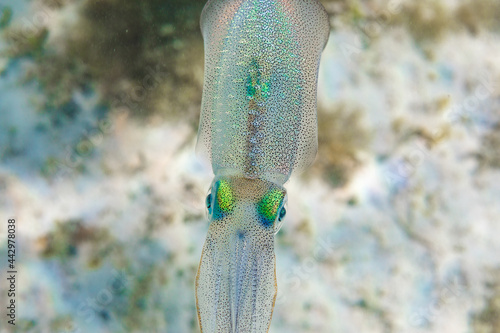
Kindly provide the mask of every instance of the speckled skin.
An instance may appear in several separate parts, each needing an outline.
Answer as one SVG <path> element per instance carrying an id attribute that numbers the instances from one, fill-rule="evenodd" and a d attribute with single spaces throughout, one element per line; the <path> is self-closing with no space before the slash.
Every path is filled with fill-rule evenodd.
<path id="1" fill-rule="evenodd" d="M 206 4 L 201 17 L 201 24 L 205 45 L 205 79 L 197 151 L 211 160 L 215 177 L 207 203 L 210 225 L 196 280 L 197 307 L 201 330 L 206 333 L 235 332 L 268 332 L 277 291 L 275 273 L 274 235 L 278 228 L 279 217 L 284 215 L 283 206 L 286 200 L 286 191 L 282 186 L 289 178 L 292 172 L 306 167 L 313 161 L 317 148 L 317 124 L 316 107 L 317 79 L 320 56 L 328 38 L 329 28 L 327 14 L 318 0 L 212 0 Z"/>

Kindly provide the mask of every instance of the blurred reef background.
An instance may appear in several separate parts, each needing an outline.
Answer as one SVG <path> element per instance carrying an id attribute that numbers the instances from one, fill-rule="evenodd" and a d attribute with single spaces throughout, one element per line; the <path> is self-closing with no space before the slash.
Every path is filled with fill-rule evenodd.
<path id="1" fill-rule="evenodd" d="M 368 333 L 435 332 L 500 333 L 500 68 L 500 1 L 490 0 L 323 0 L 333 28 L 321 62 L 319 85 L 319 153 L 313 166 L 287 184 L 290 204 L 284 226 L 276 237 L 277 266 L 279 293 L 270 332 Z M 194 294 L 194 280 L 207 228 L 203 202 L 212 178 L 211 167 L 197 160 L 194 151 L 203 83 L 203 45 L 198 21 L 205 0 L 0 0 L 0 258 L 6 258 L 7 218 L 16 217 L 18 240 L 18 318 L 15 330 L 8 326 L 1 310 L 0 332 L 198 332 Z M 0 282 L 0 305 L 7 304 L 5 284 Z M 0 259 L 1 272 L 7 271 L 7 260 Z"/>

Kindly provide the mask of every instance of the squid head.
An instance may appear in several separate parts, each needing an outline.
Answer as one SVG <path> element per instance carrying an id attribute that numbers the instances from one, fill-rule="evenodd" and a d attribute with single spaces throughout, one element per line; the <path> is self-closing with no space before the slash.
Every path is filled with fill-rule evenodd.
<path id="1" fill-rule="evenodd" d="M 237 176 L 224 176 L 215 178 L 206 202 L 210 224 L 196 279 L 196 294 L 199 322 L 203 332 L 266 332 L 269 328 L 277 292 L 275 268 L 274 237 L 280 226 L 286 212 L 284 205 L 286 201 L 286 192 L 284 188 L 266 180 L 248 178 Z"/>

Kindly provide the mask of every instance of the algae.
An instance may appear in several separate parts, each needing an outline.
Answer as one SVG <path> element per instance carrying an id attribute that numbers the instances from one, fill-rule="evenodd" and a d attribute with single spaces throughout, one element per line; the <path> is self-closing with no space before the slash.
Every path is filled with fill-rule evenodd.
<path id="1" fill-rule="evenodd" d="M 482 144 L 480 150 L 478 154 L 479 163 L 481 167 L 500 168 L 500 122 L 491 127 L 493 128 L 485 134 L 482 139 Z"/>
<path id="2" fill-rule="evenodd" d="M 55 223 L 56 229 L 37 241 L 41 246 L 41 255 L 46 258 L 55 258 L 63 262 L 78 256 L 79 247 L 84 243 L 92 243 L 92 252 L 95 254 L 112 243 L 112 239 L 107 229 L 101 229 L 85 227 L 81 220 L 71 220 L 67 221 L 60 221 Z M 91 254 L 91 258 L 89 261 L 89 268 L 95 268 L 100 265 L 92 257 L 98 257 Z"/>
<path id="3" fill-rule="evenodd" d="M 312 167 L 311 174 L 319 174 L 330 185 L 334 187 L 341 187 L 347 184 L 352 175 L 361 164 L 359 157 L 359 153 L 368 150 L 371 138 L 370 133 L 363 124 L 363 112 L 360 108 L 341 104 L 337 104 L 327 109 L 321 105 L 318 109 L 318 153 L 317 158 Z"/>
<path id="4" fill-rule="evenodd" d="M 395 28 L 404 27 L 419 45 L 424 45 L 441 39 L 447 34 L 462 31 L 475 35 L 483 31 L 500 32 L 500 2 L 493 0 L 467 0 L 459 2 L 456 7 L 451 7 L 443 1 L 426 0 L 416 1 L 354 1 L 324 0 L 323 3 L 329 14 L 333 19 L 333 29 L 339 29 L 337 22 L 341 22 L 343 26 L 354 27 L 364 36 L 371 40 L 375 40 L 383 34 Z M 422 51 L 429 53 L 432 58 L 432 52 L 429 48 Z"/>
<path id="5" fill-rule="evenodd" d="M 11 27 L 7 33 L 8 53 L 11 57 L 32 59 L 33 65 L 26 78 L 38 82 L 41 90 L 47 97 L 43 109 L 49 109 L 56 114 L 60 114 L 62 106 L 70 102 L 75 92 L 90 90 L 98 92 L 103 104 L 109 108 L 123 108 L 137 116 L 148 116 L 155 113 L 178 120 L 179 116 L 197 119 L 201 98 L 203 58 L 201 34 L 198 27 L 199 17 L 205 1 L 199 0 L 188 2 L 177 0 L 167 2 L 158 0 L 138 1 L 121 1 L 115 0 L 89 1 L 79 2 L 76 22 L 64 27 L 64 33 L 51 43 L 46 43 L 53 31 L 44 26 L 36 27 L 36 31 L 27 34 L 19 27 Z M 44 4 L 57 11 L 65 9 L 71 2 L 45 0 Z M 197 66 L 185 66 L 186 63 L 197 63 Z M 159 107 L 166 104 L 169 108 Z"/>
<path id="6" fill-rule="evenodd" d="M 499 272 L 496 272 L 496 281 L 489 285 L 489 290 L 491 291 L 491 295 L 486 299 L 486 303 L 484 308 L 479 312 L 472 315 L 471 321 L 472 331 L 475 333 L 493 333 L 500 332 L 500 276 Z"/>
<path id="7" fill-rule="evenodd" d="M 6 6 L 0 9 L 0 29 L 2 29 L 8 26 L 9 25 L 12 18 L 12 10 L 10 7 Z"/>

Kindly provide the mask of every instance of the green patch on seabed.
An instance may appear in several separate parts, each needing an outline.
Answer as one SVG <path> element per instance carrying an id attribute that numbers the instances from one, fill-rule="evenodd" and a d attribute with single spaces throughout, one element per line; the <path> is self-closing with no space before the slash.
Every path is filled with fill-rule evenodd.
<path id="1" fill-rule="evenodd" d="M 319 173 L 332 187 L 340 187 L 347 184 L 352 175 L 361 164 L 359 157 L 359 153 L 368 149 L 371 141 L 371 133 L 363 124 L 363 114 L 362 110 L 354 106 L 350 106 L 342 104 L 338 104 L 327 109 L 320 106 L 318 109 L 318 155 L 312 167 L 312 173 Z"/>
<path id="2" fill-rule="evenodd" d="M 57 111 L 72 99 L 74 93 L 91 89 L 98 90 L 104 104 L 112 108 L 125 108 L 137 117 L 157 114 L 175 119 L 180 118 L 196 126 L 201 96 L 203 65 L 202 38 L 199 29 L 199 16 L 206 1 L 198 0 L 187 2 L 179 0 L 120 1 L 116 0 L 84 1 L 77 7 L 69 7 L 70 1 L 45 0 L 41 2 L 51 8 L 54 17 L 67 14 L 62 12 L 67 9 L 75 11 L 76 20 L 62 26 L 38 26 L 28 34 L 22 25 L 15 22 L 6 30 L 8 53 L 11 57 L 31 59 L 32 63 L 27 79 L 36 81 L 46 96 L 45 107 Z M 58 38 L 51 38 L 56 29 Z"/>
<path id="3" fill-rule="evenodd" d="M 10 7 L 6 6 L 7 7 L 0 7 L 0 29 L 7 27 L 9 25 L 12 18 L 12 10 Z"/>
<path id="4" fill-rule="evenodd" d="M 78 220 L 68 220 L 70 221 L 56 222 L 56 229 L 40 239 L 39 242 L 42 247 L 41 253 L 43 257 L 50 258 L 56 258 L 64 262 L 78 255 L 79 246 L 85 243 L 90 243 L 92 249 L 89 261 L 89 268 L 97 268 L 100 264 L 103 258 L 102 253 L 103 248 L 110 244 L 112 240 L 107 229 L 101 229 L 91 228 L 84 226 L 82 221 Z"/>
<path id="5" fill-rule="evenodd" d="M 500 168 L 500 122 L 493 126 L 491 130 L 486 133 L 482 138 L 482 144 L 479 152 L 477 156 L 481 167 L 485 167 L 496 168 Z"/>
<path id="6" fill-rule="evenodd" d="M 472 328 L 474 333 L 495 333 L 500 332 L 500 272 L 496 272 L 497 281 L 490 285 L 491 296 L 486 299 L 484 308 L 479 312 L 472 316 Z"/>
<path id="7" fill-rule="evenodd" d="M 451 7 L 444 1 L 429 0 L 409 1 L 384 1 L 375 6 L 370 1 L 349 0 L 345 1 L 339 0 L 323 0 L 329 14 L 334 18 L 334 22 L 340 22 L 344 25 L 357 27 L 362 34 L 373 40 L 396 27 L 403 27 L 407 30 L 417 43 L 423 43 L 432 42 L 440 39 L 450 32 L 466 31 L 472 34 L 479 34 L 482 30 L 500 33 L 500 2 L 496 0 L 471 0 L 461 1 L 456 7 Z M 337 28 L 334 23 L 333 28 Z"/>

